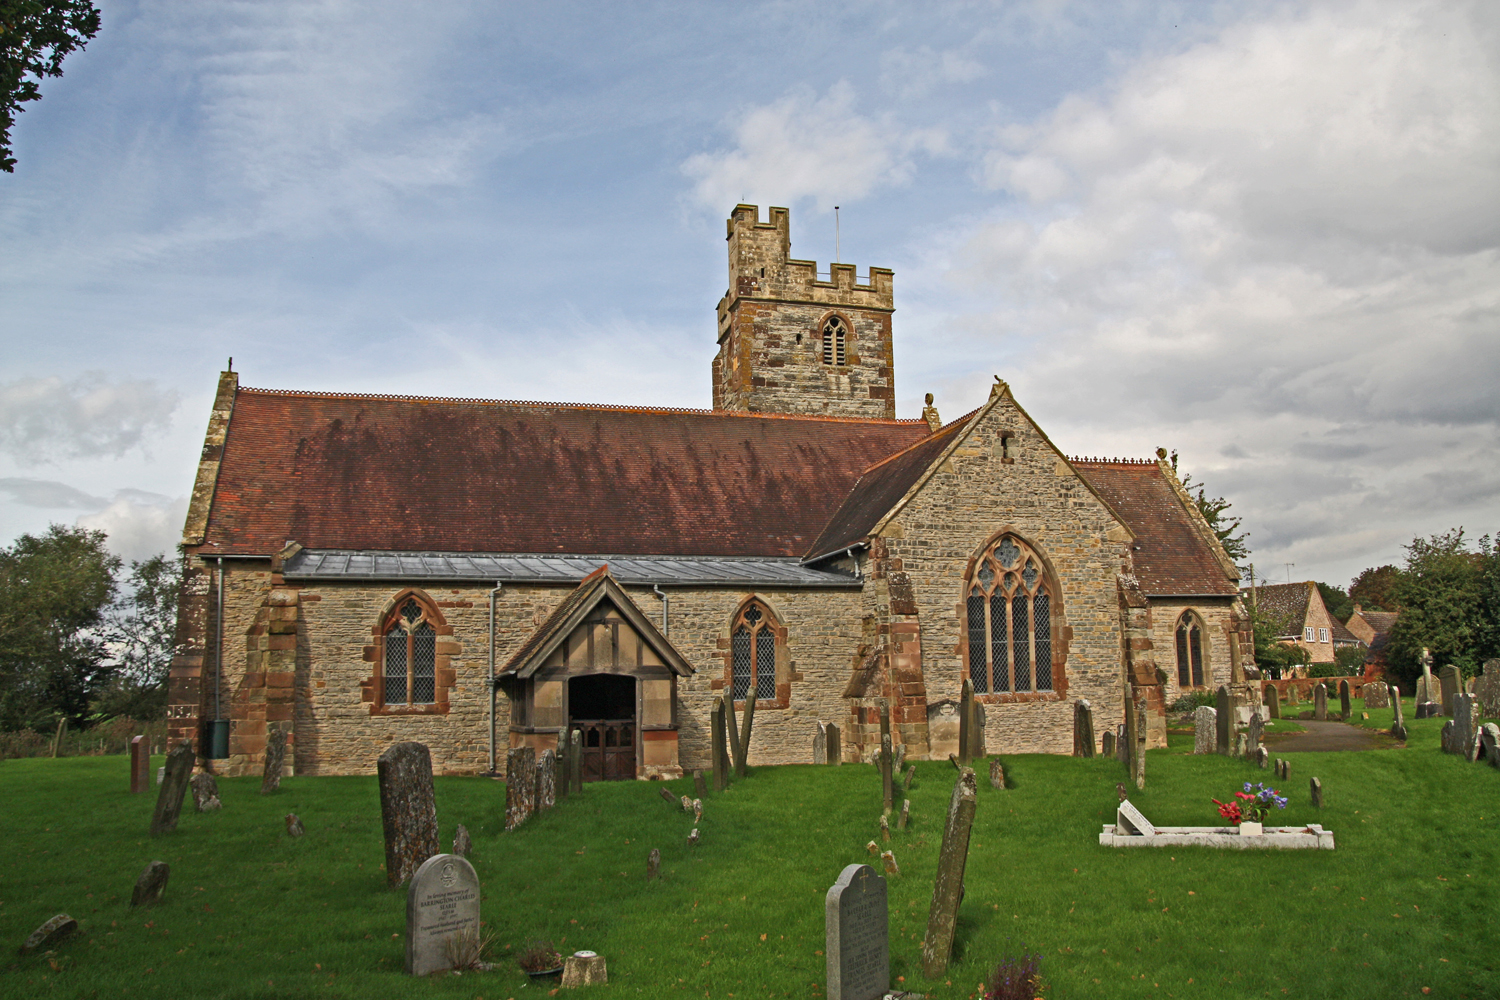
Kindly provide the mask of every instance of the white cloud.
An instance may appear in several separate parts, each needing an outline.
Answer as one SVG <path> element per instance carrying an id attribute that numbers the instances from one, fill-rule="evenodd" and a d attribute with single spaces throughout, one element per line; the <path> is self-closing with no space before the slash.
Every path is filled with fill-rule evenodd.
<path id="1" fill-rule="evenodd" d="M 135 490 L 123 490 L 103 511 L 78 517 L 76 524 L 86 528 L 104 530 L 107 535 L 107 547 L 126 561 L 143 560 L 160 553 L 174 553 L 181 538 L 187 507 L 187 498 L 172 498 Z"/>
<path id="2" fill-rule="evenodd" d="M 149 379 L 112 381 L 102 372 L 90 372 L 66 382 L 59 377 L 25 378 L 0 385 L 0 448 L 27 465 L 68 458 L 117 456 L 140 444 L 148 432 L 165 429 L 181 397 L 177 392 L 164 389 Z"/>
<path id="3" fill-rule="evenodd" d="M 798 88 L 773 103 L 748 110 L 734 127 L 734 148 L 694 155 L 682 164 L 683 173 L 694 180 L 693 196 L 705 207 L 721 212 L 740 201 L 762 204 L 790 205 L 812 197 L 820 210 L 828 210 L 841 201 L 856 201 L 879 187 L 906 184 L 914 172 L 914 152 L 941 153 L 947 143 L 941 130 L 906 130 L 889 121 L 876 120 L 857 113 L 854 88 L 841 80 L 820 97 L 807 88 Z"/>
<path id="4" fill-rule="evenodd" d="M 109 501 L 103 498 L 92 496 L 61 482 L 20 477 L 0 478 L 0 490 L 10 495 L 12 501 L 25 506 L 54 509 L 69 508 L 96 510 L 107 505 Z"/>
<path id="5" fill-rule="evenodd" d="M 904 98 L 924 95 L 938 87 L 949 84 L 970 82 L 986 75 L 988 71 L 981 63 L 957 49 L 936 51 L 925 44 L 914 49 L 899 47 L 883 53 L 881 59 L 881 83 L 884 88 Z"/>

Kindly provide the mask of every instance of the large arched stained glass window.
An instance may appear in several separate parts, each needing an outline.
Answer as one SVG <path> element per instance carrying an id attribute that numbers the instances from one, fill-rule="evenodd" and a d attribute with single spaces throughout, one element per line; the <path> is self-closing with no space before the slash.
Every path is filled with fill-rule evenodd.
<path id="1" fill-rule="evenodd" d="M 436 695 L 436 632 L 420 603 L 413 598 L 408 598 L 388 625 L 384 636 L 383 702 L 387 705 L 413 705 L 434 703 Z"/>
<path id="2" fill-rule="evenodd" d="M 737 701 L 747 700 L 752 690 L 757 701 L 774 701 L 776 697 L 776 627 L 768 611 L 756 600 L 743 607 L 735 622 L 731 637 L 731 654 L 732 698 Z"/>
<path id="3" fill-rule="evenodd" d="M 1202 623 L 1194 613 L 1188 611 L 1179 619 L 1175 633 L 1178 685 L 1183 688 L 1204 686 L 1204 658 L 1205 635 Z"/>
<path id="4" fill-rule="evenodd" d="M 1023 542 L 1011 535 L 1003 536 L 977 563 L 968 584 L 966 599 L 967 660 L 970 679 L 976 693 L 1053 691 L 1051 612 L 1052 597 L 1040 557 Z"/>

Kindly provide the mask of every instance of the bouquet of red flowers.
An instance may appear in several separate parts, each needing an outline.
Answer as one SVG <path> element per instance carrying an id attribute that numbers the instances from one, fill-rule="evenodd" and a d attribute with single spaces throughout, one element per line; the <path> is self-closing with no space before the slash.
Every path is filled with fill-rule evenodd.
<path id="1" fill-rule="evenodd" d="M 1246 782 L 1242 791 L 1234 793 L 1236 801 L 1230 802 L 1221 802 L 1215 798 L 1211 800 L 1217 805 L 1220 816 L 1235 825 L 1245 822 L 1264 822 L 1272 808 L 1284 809 L 1288 801 L 1286 797 L 1278 796 L 1275 790 L 1263 784 Z"/>

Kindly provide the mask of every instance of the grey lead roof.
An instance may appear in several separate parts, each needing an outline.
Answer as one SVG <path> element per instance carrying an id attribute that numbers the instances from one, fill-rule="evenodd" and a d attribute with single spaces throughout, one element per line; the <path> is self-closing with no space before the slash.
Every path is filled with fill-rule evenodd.
<path id="1" fill-rule="evenodd" d="M 612 576 L 622 585 L 745 586 L 812 588 L 859 588 L 860 578 L 845 572 L 803 566 L 796 557 L 611 556 L 302 549 L 285 561 L 284 576 L 290 580 L 441 580 L 518 583 L 576 583 L 606 563 Z"/>

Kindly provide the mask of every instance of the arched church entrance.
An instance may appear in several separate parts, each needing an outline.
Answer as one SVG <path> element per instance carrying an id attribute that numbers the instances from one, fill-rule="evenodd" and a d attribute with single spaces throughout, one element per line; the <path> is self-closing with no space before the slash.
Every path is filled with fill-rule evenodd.
<path id="1" fill-rule="evenodd" d="M 616 674 L 591 674 L 568 678 L 569 730 L 581 730 L 583 751 L 581 765 L 584 781 L 635 779 L 636 774 L 638 734 L 636 677 Z"/>

